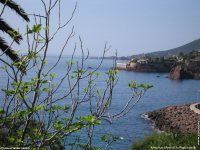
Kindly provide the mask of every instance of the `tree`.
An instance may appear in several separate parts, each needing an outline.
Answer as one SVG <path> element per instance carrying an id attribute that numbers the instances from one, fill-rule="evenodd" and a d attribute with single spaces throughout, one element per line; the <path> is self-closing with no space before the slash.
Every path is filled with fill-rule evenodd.
<path id="1" fill-rule="evenodd" d="M 179 52 L 178 56 L 179 56 L 183 58 L 184 57 L 184 53 L 183 52 Z"/>
<path id="2" fill-rule="evenodd" d="M 20 43 L 20 40 L 22 40 L 22 37 L 20 33 L 19 33 L 13 28 L 10 25 L 6 23 L 2 17 L 2 15 L 6 7 L 10 7 L 9 8 L 14 11 L 21 17 L 26 21 L 29 22 L 29 20 L 28 16 L 22 8 L 18 4 L 11 0 L 0 0 L 0 2 L 3 6 L 2 11 L 1 9 L 0 20 L 0 29 L 3 33 L 4 32 L 10 36 L 13 40 L 15 42 L 18 44 Z M 3 37 L 0 37 L 0 48 L 3 52 L 4 53 L 13 61 L 19 61 L 19 57 L 11 47 L 12 44 L 10 45 L 7 44 Z"/>
<path id="3" fill-rule="evenodd" d="M 102 63 L 106 52 L 111 48 L 106 43 L 103 50 L 103 57 L 100 63 L 96 69 L 89 69 L 84 67 L 85 62 L 89 59 L 89 51 L 86 55 L 81 37 L 79 37 L 79 47 L 75 44 L 71 58 L 68 59 L 63 73 L 58 77 L 54 71 L 59 65 L 63 52 L 70 41 L 75 35 L 73 26 L 71 31 L 65 39 L 56 62 L 47 68 L 48 58 L 47 56 L 52 40 L 55 40 L 57 34 L 67 28 L 74 15 L 77 6 L 76 4 L 70 18 L 64 22 L 58 19 L 58 28 L 54 31 L 51 29 L 50 20 L 52 13 L 57 11 L 58 16 L 60 16 L 61 0 L 51 0 L 45 1 L 41 0 L 41 5 L 44 9 L 44 14 L 33 14 L 35 22 L 34 26 L 28 26 L 26 34 L 27 38 L 27 53 L 20 62 L 14 63 L 14 65 L 22 64 L 26 66 L 27 75 L 24 74 L 8 62 L 0 60 L 5 64 L 2 68 L 7 75 L 7 83 L 5 87 L 1 89 L 0 95 L 4 95 L 5 99 L 2 100 L 2 105 L 0 109 L 0 146 L 10 146 L 27 147 L 41 149 L 41 148 L 52 149 L 62 149 L 67 145 L 72 149 L 81 148 L 90 150 L 95 148 L 93 141 L 93 134 L 96 126 L 101 125 L 101 121 L 106 121 L 112 124 L 112 120 L 123 116 L 130 112 L 146 91 L 148 89 L 152 87 L 151 85 L 139 84 L 134 81 L 130 82 L 129 86 L 132 93 L 129 100 L 125 102 L 123 107 L 117 112 L 113 114 L 108 111 L 112 104 L 114 86 L 117 84 L 118 74 L 118 70 L 115 69 L 116 62 L 114 60 L 114 66 L 109 70 L 105 72 L 104 88 L 99 89 L 97 80 L 99 76 L 98 70 Z M 81 138 L 77 137 L 74 142 L 69 143 L 65 143 L 66 138 L 69 137 L 83 129 L 88 141 L 84 143 L 80 143 Z M 119 140 L 118 137 L 111 135 L 104 135 L 101 139 L 105 144 L 105 150 L 114 141 Z M 74 58 L 74 54 L 79 48 L 83 56 L 77 62 Z M 79 114 L 76 112 L 84 106 L 87 106 L 87 114 Z M 61 94 L 57 94 L 64 85 L 64 90 Z M 83 88 L 82 83 L 83 81 L 87 83 Z"/>

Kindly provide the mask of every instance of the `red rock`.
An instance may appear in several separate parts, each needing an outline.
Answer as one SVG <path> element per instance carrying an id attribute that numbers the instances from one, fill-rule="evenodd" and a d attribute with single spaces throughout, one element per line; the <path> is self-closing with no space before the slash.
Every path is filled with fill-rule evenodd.
<path id="1" fill-rule="evenodd" d="M 196 132 L 197 130 L 197 120 L 200 120 L 200 115 L 195 113 L 189 109 L 189 105 L 182 105 L 178 106 L 169 106 L 165 108 L 160 109 L 157 111 L 156 111 L 148 113 L 155 117 L 157 119 L 150 118 L 153 119 L 155 122 L 156 127 L 162 130 L 171 130 L 172 132 L 185 133 L 189 133 Z"/>

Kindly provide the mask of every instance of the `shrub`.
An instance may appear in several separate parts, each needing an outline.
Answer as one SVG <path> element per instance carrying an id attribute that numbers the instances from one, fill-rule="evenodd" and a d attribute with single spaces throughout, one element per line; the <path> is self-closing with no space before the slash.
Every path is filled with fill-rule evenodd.
<path id="1" fill-rule="evenodd" d="M 154 134 L 145 137 L 143 140 L 138 141 L 134 143 L 133 144 L 131 149 L 134 150 L 144 150 L 161 149 L 178 149 L 176 150 L 183 149 L 196 149 L 200 148 L 198 145 L 198 136 L 196 133 L 188 134 L 180 134 L 168 133 L 164 132 L 159 134 L 160 133 L 154 132 L 152 133 Z"/>

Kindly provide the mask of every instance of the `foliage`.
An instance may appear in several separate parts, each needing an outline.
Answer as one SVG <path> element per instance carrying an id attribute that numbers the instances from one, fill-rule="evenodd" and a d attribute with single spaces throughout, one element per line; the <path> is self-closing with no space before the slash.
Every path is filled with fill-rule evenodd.
<path id="1" fill-rule="evenodd" d="M 186 147 L 193 147 L 194 150 L 194 147 L 197 149 L 199 148 L 198 143 L 198 136 L 196 133 L 190 134 L 183 134 L 165 133 L 166 132 L 161 133 L 153 132 L 153 134 L 149 136 L 147 136 L 142 140 L 138 141 L 134 143 L 133 144 L 131 149 L 134 150 L 152 150 L 153 148 L 153 147 L 162 149 L 162 147 L 170 147 L 167 149 L 173 149 L 173 147 L 177 149 L 181 148 L 179 147 L 185 147 L 185 148 L 186 149 L 190 149 Z"/>
<path id="2" fill-rule="evenodd" d="M 99 65 L 96 69 L 89 69 L 84 66 L 88 59 L 89 55 L 85 55 L 81 37 L 79 37 L 80 47 L 74 46 L 74 50 L 71 57 L 67 62 L 64 69 L 64 73 L 58 77 L 54 71 L 59 65 L 63 52 L 71 39 L 75 36 L 74 27 L 72 27 L 71 31 L 63 44 L 56 62 L 48 67 L 46 66 L 48 62 L 47 56 L 50 45 L 58 33 L 64 30 L 73 17 L 76 7 L 76 5 L 70 19 L 63 23 L 58 19 L 58 28 L 54 31 L 50 28 L 50 18 L 53 12 L 60 13 L 60 0 L 44 2 L 40 0 L 45 12 L 43 15 L 35 14 L 33 16 L 35 24 L 27 26 L 27 31 L 25 35 L 27 38 L 27 54 L 18 62 L 10 63 L 3 59 L 0 59 L 3 64 L 2 69 L 7 76 L 7 85 L 1 89 L 0 95 L 4 95 L 0 111 L 0 128 L 1 136 L 0 147 L 27 147 L 41 149 L 63 149 L 66 145 L 66 138 L 81 131 L 85 134 L 87 141 L 83 144 L 80 138 L 69 145 L 73 149 L 79 148 L 88 149 L 101 149 L 101 147 L 95 147 L 93 141 L 95 127 L 100 125 L 104 120 L 112 124 L 112 120 L 122 117 L 132 110 L 132 109 L 148 89 L 152 87 L 151 85 L 133 83 L 132 81 L 129 85 L 132 94 L 130 98 L 118 112 L 113 114 L 109 109 L 111 107 L 113 99 L 113 91 L 118 79 L 118 71 L 114 66 L 105 73 L 106 78 L 104 88 L 99 89 L 97 81 L 99 77 L 98 70 L 104 60 L 102 59 Z M 121 139 L 113 135 L 109 134 L 102 137 L 101 139 L 105 144 L 105 150 L 111 143 Z M 74 52 L 80 49 L 82 56 L 78 62 L 74 58 Z M 83 106 L 87 106 L 87 113 L 83 114 L 77 113 Z M 103 59 L 105 54 L 110 48 L 106 43 L 103 52 Z M 87 81 L 86 87 L 82 87 L 82 81 Z M 63 86 L 65 87 L 61 95 L 59 91 Z"/>
<path id="3" fill-rule="evenodd" d="M 13 41 L 12 43 L 15 42 L 18 44 L 20 43 L 20 40 L 22 40 L 22 35 L 12 27 L 6 22 L 4 20 L 2 17 L 3 12 L 4 12 L 6 7 L 8 7 L 12 10 L 14 11 L 22 18 L 26 21 L 28 22 L 29 20 L 28 16 L 25 11 L 21 8 L 22 7 L 14 2 L 15 1 L 9 0 L 0 0 L 0 2 L 3 6 L 2 5 L 2 9 L 0 13 L 0 29 L 1 31 L 6 33 L 7 34 L 11 37 Z M 14 50 L 11 49 L 11 45 L 13 44 L 8 45 L 4 39 L 5 38 L 0 37 L 0 47 L 1 51 L 7 55 L 12 61 L 16 61 L 19 62 L 19 57 Z"/>

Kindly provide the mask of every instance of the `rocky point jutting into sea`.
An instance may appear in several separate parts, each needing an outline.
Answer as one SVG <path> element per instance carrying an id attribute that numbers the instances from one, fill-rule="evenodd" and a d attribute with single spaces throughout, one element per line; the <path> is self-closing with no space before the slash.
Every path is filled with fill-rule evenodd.
<path id="1" fill-rule="evenodd" d="M 163 108 L 150 112 L 146 113 L 150 119 L 154 122 L 155 128 L 156 128 L 163 131 L 170 131 L 174 133 L 198 133 L 198 121 L 200 121 L 200 114 L 196 113 L 192 110 L 190 108 L 190 104 L 184 104 L 186 105 L 170 106 Z"/>
<path id="2" fill-rule="evenodd" d="M 172 79 L 176 80 L 187 79 L 200 79 L 200 50 L 196 51 L 194 51 L 190 53 L 187 55 L 180 56 L 174 55 L 173 56 L 153 58 L 144 56 L 141 58 L 134 58 L 129 61 L 126 63 L 118 63 L 116 67 L 117 69 L 121 70 L 125 70 L 130 71 L 152 73 L 150 72 L 165 73 L 169 73 L 169 78 Z"/>

